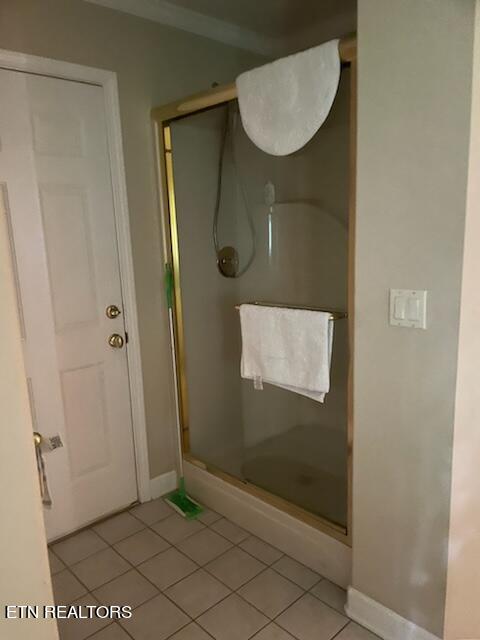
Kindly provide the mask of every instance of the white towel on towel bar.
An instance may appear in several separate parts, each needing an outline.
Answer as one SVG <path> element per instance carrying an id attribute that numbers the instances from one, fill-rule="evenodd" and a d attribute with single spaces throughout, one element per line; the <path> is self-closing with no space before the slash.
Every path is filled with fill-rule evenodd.
<path id="1" fill-rule="evenodd" d="M 240 309 L 242 344 L 241 377 L 253 380 L 256 388 L 262 388 L 262 382 L 272 384 L 322 402 L 330 388 L 330 369 L 333 340 L 333 327 L 334 323 L 330 321 L 331 315 L 325 312 L 247 304 L 241 304 Z"/>

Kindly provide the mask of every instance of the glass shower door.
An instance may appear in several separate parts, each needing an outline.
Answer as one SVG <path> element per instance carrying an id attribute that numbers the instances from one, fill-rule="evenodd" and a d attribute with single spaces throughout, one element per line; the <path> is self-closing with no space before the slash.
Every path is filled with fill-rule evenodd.
<path id="1" fill-rule="evenodd" d="M 343 528 L 347 522 L 347 437 L 348 321 L 335 321 L 330 391 L 324 404 L 265 383 L 262 391 L 255 390 L 252 382 L 240 377 L 241 339 L 238 305 L 244 302 L 261 301 L 347 311 L 348 268 L 349 114 L 349 73 L 344 70 L 336 102 L 326 123 L 306 147 L 289 157 L 273 157 L 262 152 L 251 143 L 243 131 L 234 102 L 184 117 L 171 123 L 179 261 L 182 315 L 186 393 L 182 401 L 188 404 L 189 455 L 212 467 Z"/>

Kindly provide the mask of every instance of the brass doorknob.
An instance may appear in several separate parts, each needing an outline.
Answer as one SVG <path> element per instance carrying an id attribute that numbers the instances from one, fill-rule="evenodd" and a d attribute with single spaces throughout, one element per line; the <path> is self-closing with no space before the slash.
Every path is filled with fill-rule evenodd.
<path id="1" fill-rule="evenodd" d="M 106 316 L 110 319 L 114 319 L 118 317 L 121 313 L 120 309 L 115 305 L 108 305 L 106 309 Z"/>
<path id="2" fill-rule="evenodd" d="M 109 337 L 108 341 L 109 345 L 113 348 L 117 348 L 119 349 L 123 347 L 124 343 L 124 338 L 120 335 L 116 333 L 114 333 Z"/>

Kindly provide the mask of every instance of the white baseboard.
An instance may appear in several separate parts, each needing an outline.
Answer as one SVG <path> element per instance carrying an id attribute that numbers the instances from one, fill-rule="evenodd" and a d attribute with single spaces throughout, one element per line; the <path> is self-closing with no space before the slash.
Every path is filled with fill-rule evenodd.
<path id="1" fill-rule="evenodd" d="M 155 499 L 169 492 L 174 490 L 177 486 L 177 474 L 175 470 L 174 470 L 150 479 L 150 487 L 151 499 Z"/>
<path id="2" fill-rule="evenodd" d="M 351 558 L 351 548 L 311 526 L 245 492 L 229 484 L 205 470 L 185 461 L 184 470 L 188 493 L 193 497 L 252 533 L 272 544 L 298 561 L 313 569 L 336 584 L 345 588 L 350 584 Z"/>
<path id="3" fill-rule="evenodd" d="M 439 640 L 439 638 L 421 627 L 408 620 L 374 600 L 353 588 L 349 586 L 347 604 L 345 610 L 348 616 L 361 625 L 365 627 L 385 640 Z"/>

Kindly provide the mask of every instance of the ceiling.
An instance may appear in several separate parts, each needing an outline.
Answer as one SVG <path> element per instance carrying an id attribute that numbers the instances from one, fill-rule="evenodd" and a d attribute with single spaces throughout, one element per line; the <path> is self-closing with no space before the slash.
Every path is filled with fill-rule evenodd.
<path id="1" fill-rule="evenodd" d="M 356 12 L 356 0 L 170 0 L 171 3 L 206 15 L 211 16 L 253 31 L 268 37 L 278 38 L 285 37 L 306 29 L 313 23 L 317 24 L 323 21 L 330 21 L 334 19 L 340 14 L 350 14 L 354 16 Z"/>
<path id="2" fill-rule="evenodd" d="M 135 15 L 273 58 L 306 48 L 333 38 L 350 34 L 356 30 L 356 0 L 86 0 L 90 2 Z"/>

